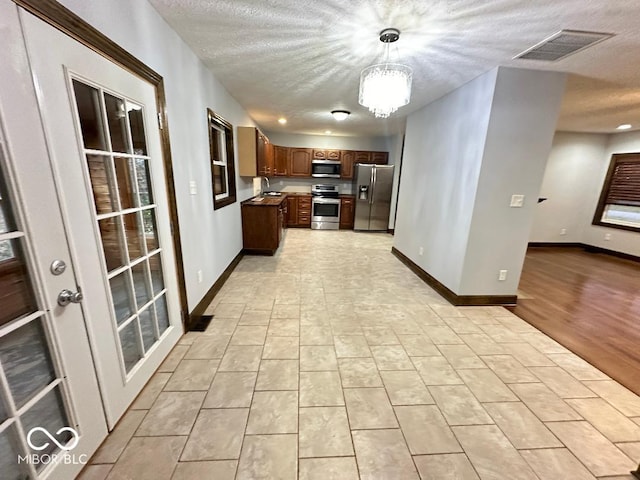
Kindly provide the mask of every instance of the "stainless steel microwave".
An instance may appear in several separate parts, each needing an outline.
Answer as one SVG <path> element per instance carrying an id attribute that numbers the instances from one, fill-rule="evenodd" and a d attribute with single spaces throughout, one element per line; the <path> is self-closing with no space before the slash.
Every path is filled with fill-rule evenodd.
<path id="1" fill-rule="evenodd" d="M 311 175 L 312 177 L 333 178 L 340 178 L 341 174 L 341 162 L 334 160 L 312 160 L 312 170 Z"/>

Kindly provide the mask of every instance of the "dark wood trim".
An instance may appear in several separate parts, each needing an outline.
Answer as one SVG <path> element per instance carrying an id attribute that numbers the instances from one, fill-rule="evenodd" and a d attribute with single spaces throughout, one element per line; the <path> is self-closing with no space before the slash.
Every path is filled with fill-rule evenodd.
<path id="1" fill-rule="evenodd" d="M 640 232 L 640 227 L 625 225 L 621 225 L 603 221 L 602 218 L 607 202 L 607 198 L 609 194 L 610 185 L 619 161 L 632 160 L 635 162 L 640 162 L 640 153 L 627 153 L 625 154 L 613 154 L 611 158 L 608 170 L 605 179 L 603 183 L 601 192 L 594 216 L 592 222 L 593 225 L 616 229 L 636 232 Z"/>
<path id="2" fill-rule="evenodd" d="M 166 182 L 172 237 L 175 254 L 176 266 L 182 321 L 186 326 L 188 319 L 188 309 L 185 276 L 176 199 L 166 101 L 163 77 L 144 63 L 71 11 L 54 0 L 13 0 L 17 5 L 110 61 L 151 84 L 155 87 L 157 108 L 159 114 L 161 143 Z"/>
<path id="3" fill-rule="evenodd" d="M 531 248 L 547 247 L 558 248 L 581 248 L 590 253 L 595 253 L 604 254 L 620 258 L 637 262 L 640 262 L 640 256 L 625 253 L 596 246 L 580 243 L 545 242 L 529 242 L 528 247 Z"/>
<path id="4" fill-rule="evenodd" d="M 582 246 L 584 250 L 590 253 L 595 253 L 604 254 L 636 262 L 640 262 L 640 256 L 636 256 L 634 255 L 607 249 L 600 247 L 589 245 L 583 244 Z"/>
<path id="5" fill-rule="evenodd" d="M 581 243 L 571 242 L 529 242 L 528 245 L 529 248 L 550 247 L 571 247 L 573 248 L 585 246 Z"/>
<path id="6" fill-rule="evenodd" d="M 206 310 L 231 274 L 244 256 L 242 250 L 231 262 L 212 286 L 189 315 L 189 320 L 187 326 L 190 331 L 190 327 L 197 323 L 204 314 Z"/>
<path id="7" fill-rule="evenodd" d="M 387 234 L 388 233 L 392 235 L 394 235 L 395 229 L 391 228 L 388 228 L 387 230 Z"/>
<path id="8" fill-rule="evenodd" d="M 236 202 L 237 196 L 235 178 L 235 160 L 233 136 L 233 128 L 232 124 L 211 109 L 207 108 L 207 112 L 211 167 L 211 175 L 212 189 L 214 208 L 216 210 Z M 227 184 L 228 190 L 228 196 L 220 200 L 216 200 L 215 195 L 215 183 L 213 159 L 214 146 L 213 148 L 214 137 L 213 133 L 214 125 L 225 130 L 225 147 Z"/>
<path id="9" fill-rule="evenodd" d="M 453 305 L 458 306 L 476 306 L 499 305 L 515 305 L 517 302 L 517 295 L 457 295 L 447 287 L 424 270 L 401 252 L 392 246 L 392 252 L 395 256 L 421 279 Z"/>

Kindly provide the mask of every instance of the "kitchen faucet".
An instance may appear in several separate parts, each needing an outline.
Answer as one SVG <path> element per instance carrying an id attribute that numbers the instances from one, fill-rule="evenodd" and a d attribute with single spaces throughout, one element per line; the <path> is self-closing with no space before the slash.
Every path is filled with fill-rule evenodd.
<path id="1" fill-rule="evenodd" d="M 267 189 L 271 188 L 270 187 L 269 179 L 266 177 L 261 177 L 261 194 L 264 194 L 263 185 L 262 179 L 266 181 Z"/>

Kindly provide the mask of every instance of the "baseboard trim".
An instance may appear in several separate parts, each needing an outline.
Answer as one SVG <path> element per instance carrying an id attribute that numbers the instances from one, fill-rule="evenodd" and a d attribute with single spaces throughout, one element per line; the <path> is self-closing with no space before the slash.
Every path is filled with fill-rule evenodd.
<path id="1" fill-rule="evenodd" d="M 427 284 L 454 306 L 462 306 L 515 305 L 517 302 L 517 295 L 457 295 L 447 287 L 421 268 L 401 252 L 392 246 L 392 253 L 404 264 Z"/>
<path id="2" fill-rule="evenodd" d="M 188 332 L 201 321 L 205 311 L 236 267 L 245 254 L 241 251 L 231 262 L 189 315 L 189 322 L 186 329 Z"/>
<path id="3" fill-rule="evenodd" d="M 604 254 L 636 262 L 640 262 L 640 256 L 637 256 L 600 247 L 581 243 L 572 243 L 550 242 L 529 242 L 528 247 L 532 248 L 543 247 L 581 248 L 590 253 L 597 253 Z"/>
<path id="4" fill-rule="evenodd" d="M 546 247 L 558 247 L 575 248 L 579 248 L 584 247 L 584 244 L 577 242 L 529 242 L 527 246 L 531 248 Z"/>
<path id="5" fill-rule="evenodd" d="M 636 256 L 634 255 L 616 251 L 607 249 L 600 247 L 588 245 L 584 244 L 583 247 L 587 252 L 592 253 L 597 253 L 604 254 L 616 257 L 627 260 L 630 260 L 636 262 L 640 262 L 640 256 Z"/>

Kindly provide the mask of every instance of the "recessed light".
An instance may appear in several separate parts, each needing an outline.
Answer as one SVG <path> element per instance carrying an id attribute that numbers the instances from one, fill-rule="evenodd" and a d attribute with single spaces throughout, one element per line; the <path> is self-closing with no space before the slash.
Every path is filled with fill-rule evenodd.
<path id="1" fill-rule="evenodd" d="M 326 129 L 325 134 L 329 135 L 333 132 L 331 130 L 327 130 Z"/>
<path id="2" fill-rule="evenodd" d="M 334 110 L 330 112 L 336 121 L 342 121 L 344 120 L 352 113 L 346 110 Z"/>
<path id="3" fill-rule="evenodd" d="M 283 117 L 282 117 L 278 119 L 278 123 L 282 124 L 283 125 L 287 123 L 287 119 Z"/>
<path id="4" fill-rule="evenodd" d="M 618 130 L 627 130 L 632 128 L 632 125 L 630 124 L 622 124 L 617 127 Z"/>

